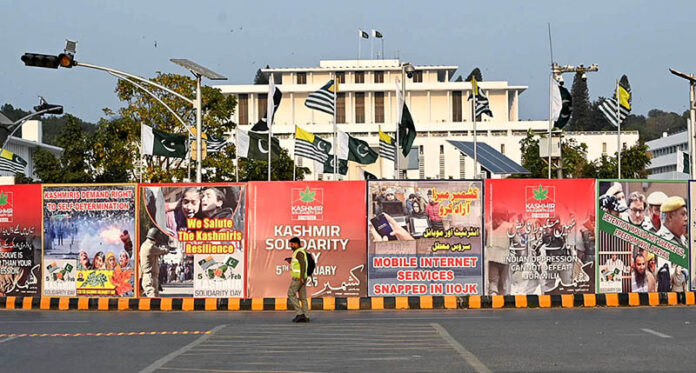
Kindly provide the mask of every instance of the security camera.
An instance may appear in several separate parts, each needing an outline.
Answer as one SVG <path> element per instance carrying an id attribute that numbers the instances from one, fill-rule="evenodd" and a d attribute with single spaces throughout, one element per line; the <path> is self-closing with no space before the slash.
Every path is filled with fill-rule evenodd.
<path id="1" fill-rule="evenodd" d="M 581 75 L 582 82 L 583 81 L 587 81 L 587 75 L 584 71 Z"/>
<path id="2" fill-rule="evenodd" d="M 561 85 L 563 85 L 564 81 L 562 75 L 558 75 L 556 76 L 555 77 L 556 81 Z"/>

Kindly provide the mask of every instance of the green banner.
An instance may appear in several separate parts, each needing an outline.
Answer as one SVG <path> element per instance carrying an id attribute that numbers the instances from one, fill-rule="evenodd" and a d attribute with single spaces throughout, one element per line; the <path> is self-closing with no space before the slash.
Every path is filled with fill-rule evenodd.
<path id="1" fill-rule="evenodd" d="M 656 255 L 658 257 L 662 258 L 685 268 L 688 268 L 687 249 L 680 245 L 675 244 L 657 235 L 646 230 L 639 226 L 635 226 L 620 218 L 599 209 L 598 227 L 600 232 L 604 232 Z"/>

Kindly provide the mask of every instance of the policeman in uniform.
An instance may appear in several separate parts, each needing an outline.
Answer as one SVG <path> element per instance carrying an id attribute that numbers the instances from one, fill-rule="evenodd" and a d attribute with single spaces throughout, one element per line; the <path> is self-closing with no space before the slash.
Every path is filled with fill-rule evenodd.
<path id="1" fill-rule="evenodd" d="M 688 227 L 688 213 L 686 209 L 686 204 L 684 199 L 678 196 L 673 196 L 666 199 L 662 204 L 660 208 L 661 216 L 661 227 L 656 233 L 662 238 L 670 242 L 683 248 L 687 248 L 687 242 L 686 235 Z"/>
<path id="2" fill-rule="evenodd" d="M 155 245 L 159 230 L 153 227 L 149 229 L 146 237 L 146 241 L 141 245 L 139 253 L 139 261 L 141 277 L 141 284 L 146 297 L 159 297 L 159 269 L 158 258 L 170 252 Z"/>
<path id="3" fill-rule="evenodd" d="M 310 322 L 309 316 L 308 303 L 306 292 L 307 266 L 307 254 L 304 248 L 301 247 L 301 242 L 298 237 L 294 237 L 289 240 L 289 245 L 293 251 L 291 259 L 289 258 L 291 270 L 292 278 L 288 291 L 288 298 L 296 312 L 296 317 L 291 321 L 296 322 Z"/>
<path id="4" fill-rule="evenodd" d="M 660 207 L 668 197 L 664 193 L 660 191 L 656 191 L 649 194 L 647 198 L 648 210 L 642 228 L 652 233 L 656 233 L 661 226 L 660 217 Z"/>

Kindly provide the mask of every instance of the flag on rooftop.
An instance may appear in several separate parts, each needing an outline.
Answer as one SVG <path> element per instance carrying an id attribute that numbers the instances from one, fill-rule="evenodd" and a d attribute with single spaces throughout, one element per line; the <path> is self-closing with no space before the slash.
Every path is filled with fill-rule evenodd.
<path id="1" fill-rule="evenodd" d="M 369 34 L 367 32 L 360 29 L 359 30 L 359 36 L 365 39 L 369 39 Z"/>

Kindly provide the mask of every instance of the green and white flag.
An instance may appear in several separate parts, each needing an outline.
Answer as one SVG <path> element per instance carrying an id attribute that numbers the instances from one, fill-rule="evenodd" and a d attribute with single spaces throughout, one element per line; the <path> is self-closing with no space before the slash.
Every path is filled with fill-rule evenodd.
<path id="1" fill-rule="evenodd" d="M 237 128 L 236 132 L 238 157 L 264 161 L 268 161 L 268 133 L 261 133 L 250 131 L 245 131 Z M 272 156 L 277 157 L 280 153 L 281 150 L 279 141 L 276 137 L 272 137 Z"/>
<path id="2" fill-rule="evenodd" d="M 362 164 L 368 164 L 375 163 L 379 155 L 379 154 L 370 147 L 367 142 L 353 137 L 349 136 L 348 144 L 349 150 L 348 160 L 356 162 Z"/>
<path id="3" fill-rule="evenodd" d="M 185 158 L 187 150 L 186 145 L 186 136 L 182 135 L 167 133 L 153 128 L 142 123 L 141 126 L 142 154 L 147 155 L 153 155 L 177 158 Z"/>
<path id="4" fill-rule="evenodd" d="M 554 123 L 554 127 L 561 129 L 569 122 L 572 112 L 572 99 L 568 90 L 557 82 L 555 79 L 552 79 L 551 85 L 552 99 L 552 120 Z"/>
<path id="5" fill-rule="evenodd" d="M 411 149 L 413 143 L 416 137 L 416 131 L 413 119 L 406 104 L 402 93 L 397 84 L 397 104 L 398 102 L 397 110 L 399 110 L 398 123 L 398 135 L 399 145 L 401 148 L 403 156 L 407 156 Z"/>

